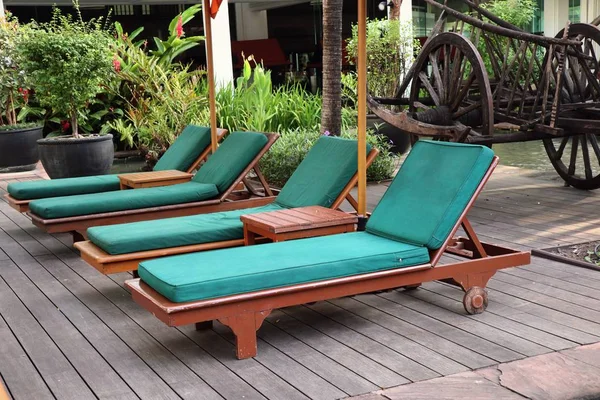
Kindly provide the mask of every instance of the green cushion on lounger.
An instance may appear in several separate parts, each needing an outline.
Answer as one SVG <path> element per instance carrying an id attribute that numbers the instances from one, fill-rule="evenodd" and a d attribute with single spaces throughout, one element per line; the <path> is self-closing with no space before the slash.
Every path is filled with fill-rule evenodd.
<path id="1" fill-rule="evenodd" d="M 155 171 L 166 170 L 175 170 L 186 171 L 197 159 L 202 152 L 210 145 L 211 137 L 210 128 L 193 125 L 188 125 L 181 133 L 173 143 L 158 161 L 154 168 Z"/>
<path id="2" fill-rule="evenodd" d="M 88 239 L 111 255 L 124 254 L 150 250 L 239 239 L 243 239 L 243 224 L 240 219 L 242 215 L 279 210 L 283 208 L 275 204 L 264 205 L 266 206 L 224 212 L 203 214 L 189 216 L 105 226 L 94 227 L 87 230 Z"/>
<path id="3" fill-rule="evenodd" d="M 113 191 L 120 190 L 118 174 L 104 175 L 46 180 L 40 180 L 10 183 L 7 188 L 8 193 L 17 200 L 31 200 L 36 199 Z M 154 167 L 154 171 L 165 170 L 175 170 L 186 171 L 200 155 L 210 145 L 210 128 L 188 125 L 169 148 Z"/>
<path id="4" fill-rule="evenodd" d="M 128 190 L 81 195 L 48 198 L 32 201 L 29 205 L 31 211 L 42 218 L 49 219 L 75 216 L 117 211 L 162 206 L 200 201 L 209 199 L 219 195 L 215 185 L 192 182 L 185 183 L 168 186 Z"/>
<path id="5" fill-rule="evenodd" d="M 491 164 L 494 155 L 492 150 L 483 146 L 442 142 L 419 141 L 415 145 L 401 167 L 397 175 L 372 214 L 367 224 L 366 230 L 371 233 L 395 240 L 426 246 L 430 249 L 438 249 L 450 233 Z"/>
<path id="6" fill-rule="evenodd" d="M 205 183 L 213 183 L 218 189 L 219 193 L 223 193 L 232 185 L 235 180 L 264 147 L 268 140 L 264 134 L 253 132 L 234 132 L 225 139 L 217 151 L 213 154 L 196 174 L 193 179 L 194 182 Z"/>
<path id="7" fill-rule="evenodd" d="M 328 207 L 332 204 L 350 180 L 357 170 L 357 141 L 335 137 L 321 136 L 284 186 L 276 199 L 277 204 L 290 208 L 317 205 Z M 371 151 L 369 145 L 367 152 Z"/>
<path id="8" fill-rule="evenodd" d="M 183 302 L 213 298 L 285 286 L 417 265 L 429 262 L 428 249 L 391 240 L 364 232 L 352 233 L 322 237 L 188 254 L 141 262 L 138 271 L 141 279 L 171 301 Z"/>
<path id="9" fill-rule="evenodd" d="M 7 190 L 10 195 L 16 199 L 23 200 L 37 199 L 50 197 L 65 196 L 113 191 L 120 190 L 120 184 L 118 175 L 100 175 L 92 176 L 46 180 L 38 180 L 18 182 L 12 183 L 8 185 Z"/>

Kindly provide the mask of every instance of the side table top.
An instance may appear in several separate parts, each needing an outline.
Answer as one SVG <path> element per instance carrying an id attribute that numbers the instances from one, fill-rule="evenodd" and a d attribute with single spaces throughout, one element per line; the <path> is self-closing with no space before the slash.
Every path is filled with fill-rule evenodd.
<path id="1" fill-rule="evenodd" d="M 161 171 L 151 171 L 134 173 L 130 173 L 119 175 L 119 179 L 123 182 L 140 183 L 152 182 L 167 181 L 175 179 L 180 179 L 191 178 L 193 174 L 188 173 L 177 170 L 165 170 Z"/>
<path id="2" fill-rule="evenodd" d="M 311 229 L 348 224 L 356 224 L 358 220 L 357 216 L 340 211 L 318 206 L 311 206 L 298 208 L 266 212 L 241 216 L 241 221 L 250 226 L 256 226 L 273 233 L 280 233 Z"/>

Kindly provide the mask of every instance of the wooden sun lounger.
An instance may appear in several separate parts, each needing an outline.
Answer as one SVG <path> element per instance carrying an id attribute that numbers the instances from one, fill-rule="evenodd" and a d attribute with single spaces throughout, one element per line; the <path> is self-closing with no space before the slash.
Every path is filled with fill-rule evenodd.
<path id="1" fill-rule="evenodd" d="M 166 256 L 224 248 L 242 246 L 244 245 L 244 238 L 239 239 L 199 244 L 144 251 L 118 255 L 111 255 L 90 241 L 83 241 L 75 243 L 75 247 L 80 250 L 80 257 L 103 274 L 110 274 L 129 271 L 136 271 L 140 262 Z M 350 192 L 356 186 L 359 175 L 355 174 L 329 208 L 337 209 L 346 199 L 356 211 L 358 205 Z M 372 149 L 367 156 L 366 167 L 369 167 L 379 153 L 377 149 Z M 244 201 L 240 201 L 235 204 L 244 204 L 239 209 L 253 207 L 256 205 L 246 207 Z M 268 199 L 273 202 L 273 196 Z"/>
<path id="2" fill-rule="evenodd" d="M 4 196 L 10 206 L 14 209 L 21 213 L 29 212 L 29 203 L 34 199 L 19 200 L 13 197 L 8 193 L 4 195 Z M 185 172 L 190 173 L 196 170 L 199 166 L 208 156 L 211 152 L 211 146 L 209 145 L 197 158 L 193 163 Z M 218 141 L 220 142 L 228 132 L 226 129 L 217 128 L 217 133 Z"/>
<path id="3" fill-rule="evenodd" d="M 462 288 L 466 293 L 463 301 L 466 311 L 472 314 L 483 312 L 487 305 L 487 283 L 497 270 L 530 263 L 530 254 L 486 243 L 480 242 L 466 217 L 468 212 L 498 163 L 498 158 L 494 157 L 492 164 L 446 240 L 438 250 L 430 251 L 430 263 L 402 268 L 321 281 L 185 303 L 173 303 L 139 279 L 128 280 L 124 283 L 131 291 L 133 299 L 169 326 L 196 324 L 197 329 L 209 328 L 214 319 L 231 328 L 236 337 L 236 352 L 239 359 L 254 357 L 257 352 L 256 332 L 273 309 L 400 287 L 414 287 L 428 281 L 439 280 L 450 282 Z M 441 256 L 446 252 L 466 259 L 446 264 L 438 264 Z M 462 226 L 468 238 L 454 238 L 455 233 Z"/>
<path id="4" fill-rule="evenodd" d="M 207 213 L 226 211 L 245 208 L 256 207 L 268 204 L 275 198 L 258 165 L 259 161 L 280 135 L 273 133 L 263 133 L 267 136 L 268 140 L 261 150 L 221 196 L 215 199 L 156 207 L 102 213 L 62 218 L 44 219 L 31 212 L 26 213 L 32 218 L 32 223 L 47 233 L 61 233 L 68 232 L 72 233 L 75 242 L 85 240 L 85 232 L 89 227 L 142 221 Z M 251 195 L 262 196 L 238 201 L 234 192 L 239 183 L 243 182 L 248 173 L 253 170 L 262 186 L 262 193 L 250 186 L 245 186 Z"/>

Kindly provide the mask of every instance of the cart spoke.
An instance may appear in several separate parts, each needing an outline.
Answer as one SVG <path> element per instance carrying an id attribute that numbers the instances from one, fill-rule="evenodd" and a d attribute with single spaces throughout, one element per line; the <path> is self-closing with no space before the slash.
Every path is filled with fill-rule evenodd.
<path id="1" fill-rule="evenodd" d="M 437 52 L 429 54 L 429 59 L 431 64 L 432 72 L 432 79 L 435 86 L 437 90 L 436 94 L 440 95 L 438 96 L 439 100 L 444 101 L 445 96 L 444 93 L 444 87 L 442 78 L 440 73 L 439 66 L 439 57 L 441 53 Z M 436 103 L 438 106 L 443 103 Z"/>
<path id="2" fill-rule="evenodd" d="M 577 155 L 579 136 L 573 136 L 572 138 L 571 153 L 570 161 L 568 170 L 568 174 L 572 176 L 575 175 L 576 167 Z"/>
<path id="3" fill-rule="evenodd" d="M 587 142 L 587 135 L 582 135 L 581 138 L 581 145 L 583 157 L 584 165 L 585 176 L 588 180 L 593 178 L 593 174 L 590 161 L 590 157 Z"/>
<path id="4" fill-rule="evenodd" d="M 555 156 L 555 160 L 559 160 L 562 159 L 563 154 L 567 144 L 569 140 L 569 137 L 564 137 L 562 140 L 558 150 L 556 151 Z"/>
<path id="5" fill-rule="evenodd" d="M 441 104 L 440 99 L 438 95 L 432 85 L 427 76 L 424 72 L 420 72 L 419 75 L 419 79 L 425 88 L 429 93 L 433 101 L 436 106 L 440 106 Z"/>
<path id="6" fill-rule="evenodd" d="M 590 143 L 595 155 L 598 162 L 599 167 L 600 165 L 600 148 L 596 135 L 592 134 L 586 134 L 587 139 Z"/>

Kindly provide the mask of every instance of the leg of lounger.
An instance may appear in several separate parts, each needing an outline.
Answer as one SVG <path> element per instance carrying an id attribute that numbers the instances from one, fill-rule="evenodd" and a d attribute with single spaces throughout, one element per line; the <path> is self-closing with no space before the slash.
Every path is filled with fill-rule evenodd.
<path id="1" fill-rule="evenodd" d="M 212 329 L 213 325 L 213 321 L 202 321 L 204 322 L 199 322 L 195 324 L 195 328 L 197 331 L 204 330 L 208 330 Z"/>
<path id="2" fill-rule="evenodd" d="M 244 359 L 254 357 L 257 355 L 257 339 L 256 332 L 260 327 L 265 318 L 270 314 L 270 310 L 259 312 L 253 312 L 251 311 L 236 315 L 219 319 L 219 321 L 225 325 L 230 327 L 236 337 L 236 355 L 238 359 Z"/>
<path id="3" fill-rule="evenodd" d="M 72 235 L 73 243 L 79 242 L 81 241 L 85 241 L 85 238 L 80 232 L 76 231 L 72 231 L 71 233 Z"/>

